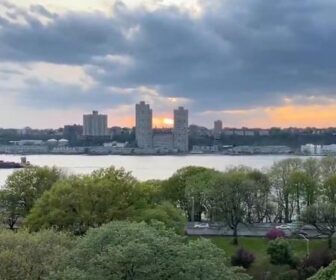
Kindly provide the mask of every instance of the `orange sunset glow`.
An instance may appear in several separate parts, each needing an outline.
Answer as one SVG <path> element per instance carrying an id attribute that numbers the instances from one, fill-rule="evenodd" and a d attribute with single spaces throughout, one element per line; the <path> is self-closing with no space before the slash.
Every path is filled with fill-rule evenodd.
<path id="1" fill-rule="evenodd" d="M 166 117 L 154 117 L 153 120 L 153 127 L 160 128 L 169 128 L 173 127 L 174 123 L 174 120 L 172 118 Z"/>

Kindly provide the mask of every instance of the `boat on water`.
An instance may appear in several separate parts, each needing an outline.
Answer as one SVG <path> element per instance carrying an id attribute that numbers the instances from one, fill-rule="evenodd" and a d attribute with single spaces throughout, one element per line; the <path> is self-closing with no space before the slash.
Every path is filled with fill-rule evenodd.
<path id="1" fill-rule="evenodd" d="M 17 169 L 24 168 L 30 165 L 31 164 L 27 161 L 26 157 L 22 157 L 21 160 L 21 162 L 12 162 L 0 160 L 0 169 Z"/>

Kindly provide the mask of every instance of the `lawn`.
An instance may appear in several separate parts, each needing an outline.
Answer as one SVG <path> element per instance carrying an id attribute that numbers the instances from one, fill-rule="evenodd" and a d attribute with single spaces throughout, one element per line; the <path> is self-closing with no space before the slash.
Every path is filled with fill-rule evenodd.
<path id="1" fill-rule="evenodd" d="M 257 279 L 264 279 L 265 271 L 270 271 L 272 275 L 271 279 L 275 279 L 275 276 L 289 269 L 289 266 L 278 266 L 270 264 L 268 256 L 266 252 L 268 240 L 265 238 L 261 238 L 243 237 L 239 238 L 239 245 L 235 246 L 231 244 L 232 239 L 228 237 L 210 237 L 211 241 L 226 252 L 228 256 L 232 255 L 236 252 L 237 248 L 241 247 L 255 254 L 256 260 L 248 270 L 248 273 L 253 276 Z M 292 248 L 295 256 L 302 258 L 306 255 L 306 241 L 299 239 L 289 239 Z M 327 248 L 327 240 L 310 240 L 310 252 L 316 249 Z"/>

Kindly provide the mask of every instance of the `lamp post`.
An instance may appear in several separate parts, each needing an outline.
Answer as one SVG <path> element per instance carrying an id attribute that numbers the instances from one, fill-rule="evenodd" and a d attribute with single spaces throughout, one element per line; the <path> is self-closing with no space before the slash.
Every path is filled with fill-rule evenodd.
<path id="1" fill-rule="evenodd" d="M 192 214 L 191 219 L 194 224 L 194 213 L 195 215 L 194 211 L 195 213 L 194 204 L 194 196 L 192 196 L 192 211 L 191 216 Z"/>
<path id="2" fill-rule="evenodd" d="M 303 238 L 306 242 L 306 255 L 308 258 L 310 253 L 309 244 L 309 239 L 303 234 L 299 234 L 299 236 Z"/>

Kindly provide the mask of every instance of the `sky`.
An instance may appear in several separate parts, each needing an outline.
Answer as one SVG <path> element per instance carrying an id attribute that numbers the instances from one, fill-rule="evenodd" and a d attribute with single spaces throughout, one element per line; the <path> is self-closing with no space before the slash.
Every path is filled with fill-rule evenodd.
<path id="1" fill-rule="evenodd" d="M 259 0 L 126 0 L 122 1 L 102 0 L 0 0 L 0 127 L 16 127 L 57 128 L 66 124 L 81 123 L 83 114 L 95 110 L 109 115 L 109 125 L 134 126 L 134 104 L 142 100 L 150 103 L 154 113 L 155 126 L 171 125 L 172 110 L 180 105 L 188 108 L 190 113 L 190 123 L 212 127 L 214 120 L 221 119 L 225 127 L 327 127 L 336 126 L 336 2 L 332 0 L 271 1 Z"/>

